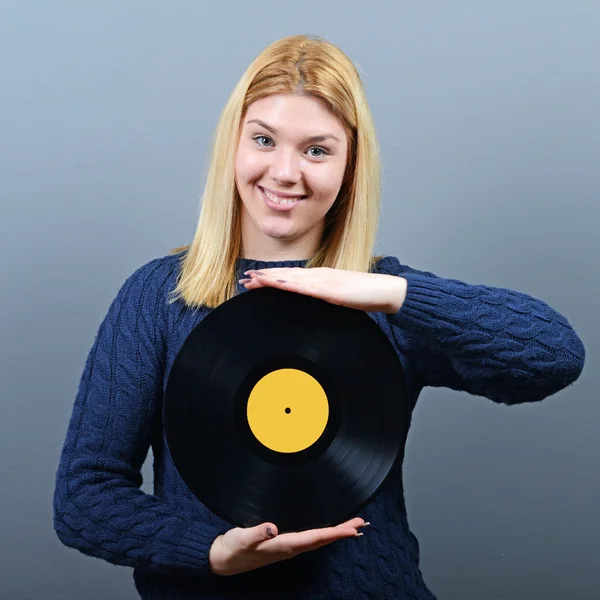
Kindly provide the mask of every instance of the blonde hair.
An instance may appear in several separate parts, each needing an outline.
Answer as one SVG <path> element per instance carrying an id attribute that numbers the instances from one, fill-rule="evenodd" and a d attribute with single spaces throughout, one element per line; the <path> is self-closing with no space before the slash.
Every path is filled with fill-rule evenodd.
<path id="1" fill-rule="evenodd" d="M 273 94 L 302 94 L 320 98 L 341 121 L 348 137 L 348 160 L 345 175 L 337 198 L 327 215 L 321 246 L 309 260 L 306 267 L 323 267 L 368 272 L 377 258 L 372 256 L 379 221 L 381 165 L 378 139 L 359 73 L 349 58 L 339 48 L 319 36 L 296 35 L 283 38 L 268 46 L 251 64 L 239 80 L 222 111 L 213 135 L 213 147 L 202 198 L 200 215 L 195 235 L 190 245 L 175 249 L 173 253 L 183 252 L 180 273 L 171 301 L 181 298 L 190 306 L 204 305 L 212 309 L 236 294 L 235 267 L 241 252 L 240 199 L 235 182 L 235 162 L 243 118 L 252 102 Z"/>

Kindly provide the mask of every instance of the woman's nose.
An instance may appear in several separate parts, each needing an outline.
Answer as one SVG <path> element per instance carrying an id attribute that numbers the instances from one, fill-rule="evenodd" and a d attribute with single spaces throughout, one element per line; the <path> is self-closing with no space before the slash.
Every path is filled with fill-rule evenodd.
<path id="1" fill-rule="evenodd" d="M 271 178 L 281 184 L 291 184 L 297 182 L 301 177 L 301 160 L 295 151 L 283 149 L 272 153 L 272 161 L 270 169 L 270 174 Z"/>

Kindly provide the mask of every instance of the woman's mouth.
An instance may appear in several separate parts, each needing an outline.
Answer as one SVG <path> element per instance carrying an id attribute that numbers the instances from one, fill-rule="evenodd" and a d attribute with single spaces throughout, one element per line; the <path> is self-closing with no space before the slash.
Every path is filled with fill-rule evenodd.
<path id="1" fill-rule="evenodd" d="M 281 211 L 289 211 L 300 202 L 303 202 L 306 198 L 306 196 L 290 198 L 282 198 L 266 190 L 260 186 L 257 186 L 259 189 L 267 205 L 274 210 Z"/>

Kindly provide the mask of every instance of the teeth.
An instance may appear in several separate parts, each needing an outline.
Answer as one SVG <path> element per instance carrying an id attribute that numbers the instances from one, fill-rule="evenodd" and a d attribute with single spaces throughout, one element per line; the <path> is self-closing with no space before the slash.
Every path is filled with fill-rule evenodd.
<path id="1" fill-rule="evenodd" d="M 279 204 L 284 204 L 282 205 L 291 204 L 297 202 L 299 198 L 281 198 L 277 196 L 274 195 L 263 188 L 263 193 L 273 202 Z"/>

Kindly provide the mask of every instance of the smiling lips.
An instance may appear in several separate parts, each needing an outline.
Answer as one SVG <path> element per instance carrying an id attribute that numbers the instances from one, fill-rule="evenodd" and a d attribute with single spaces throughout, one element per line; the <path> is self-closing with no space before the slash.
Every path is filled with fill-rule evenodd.
<path id="1" fill-rule="evenodd" d="M 283 193 L 275 193 L 271 190 L 258 186 L 268 205 L 275 210 L 289 210 L 299 202 L 303 201 L 308 196 L 295 195 Z"/>

